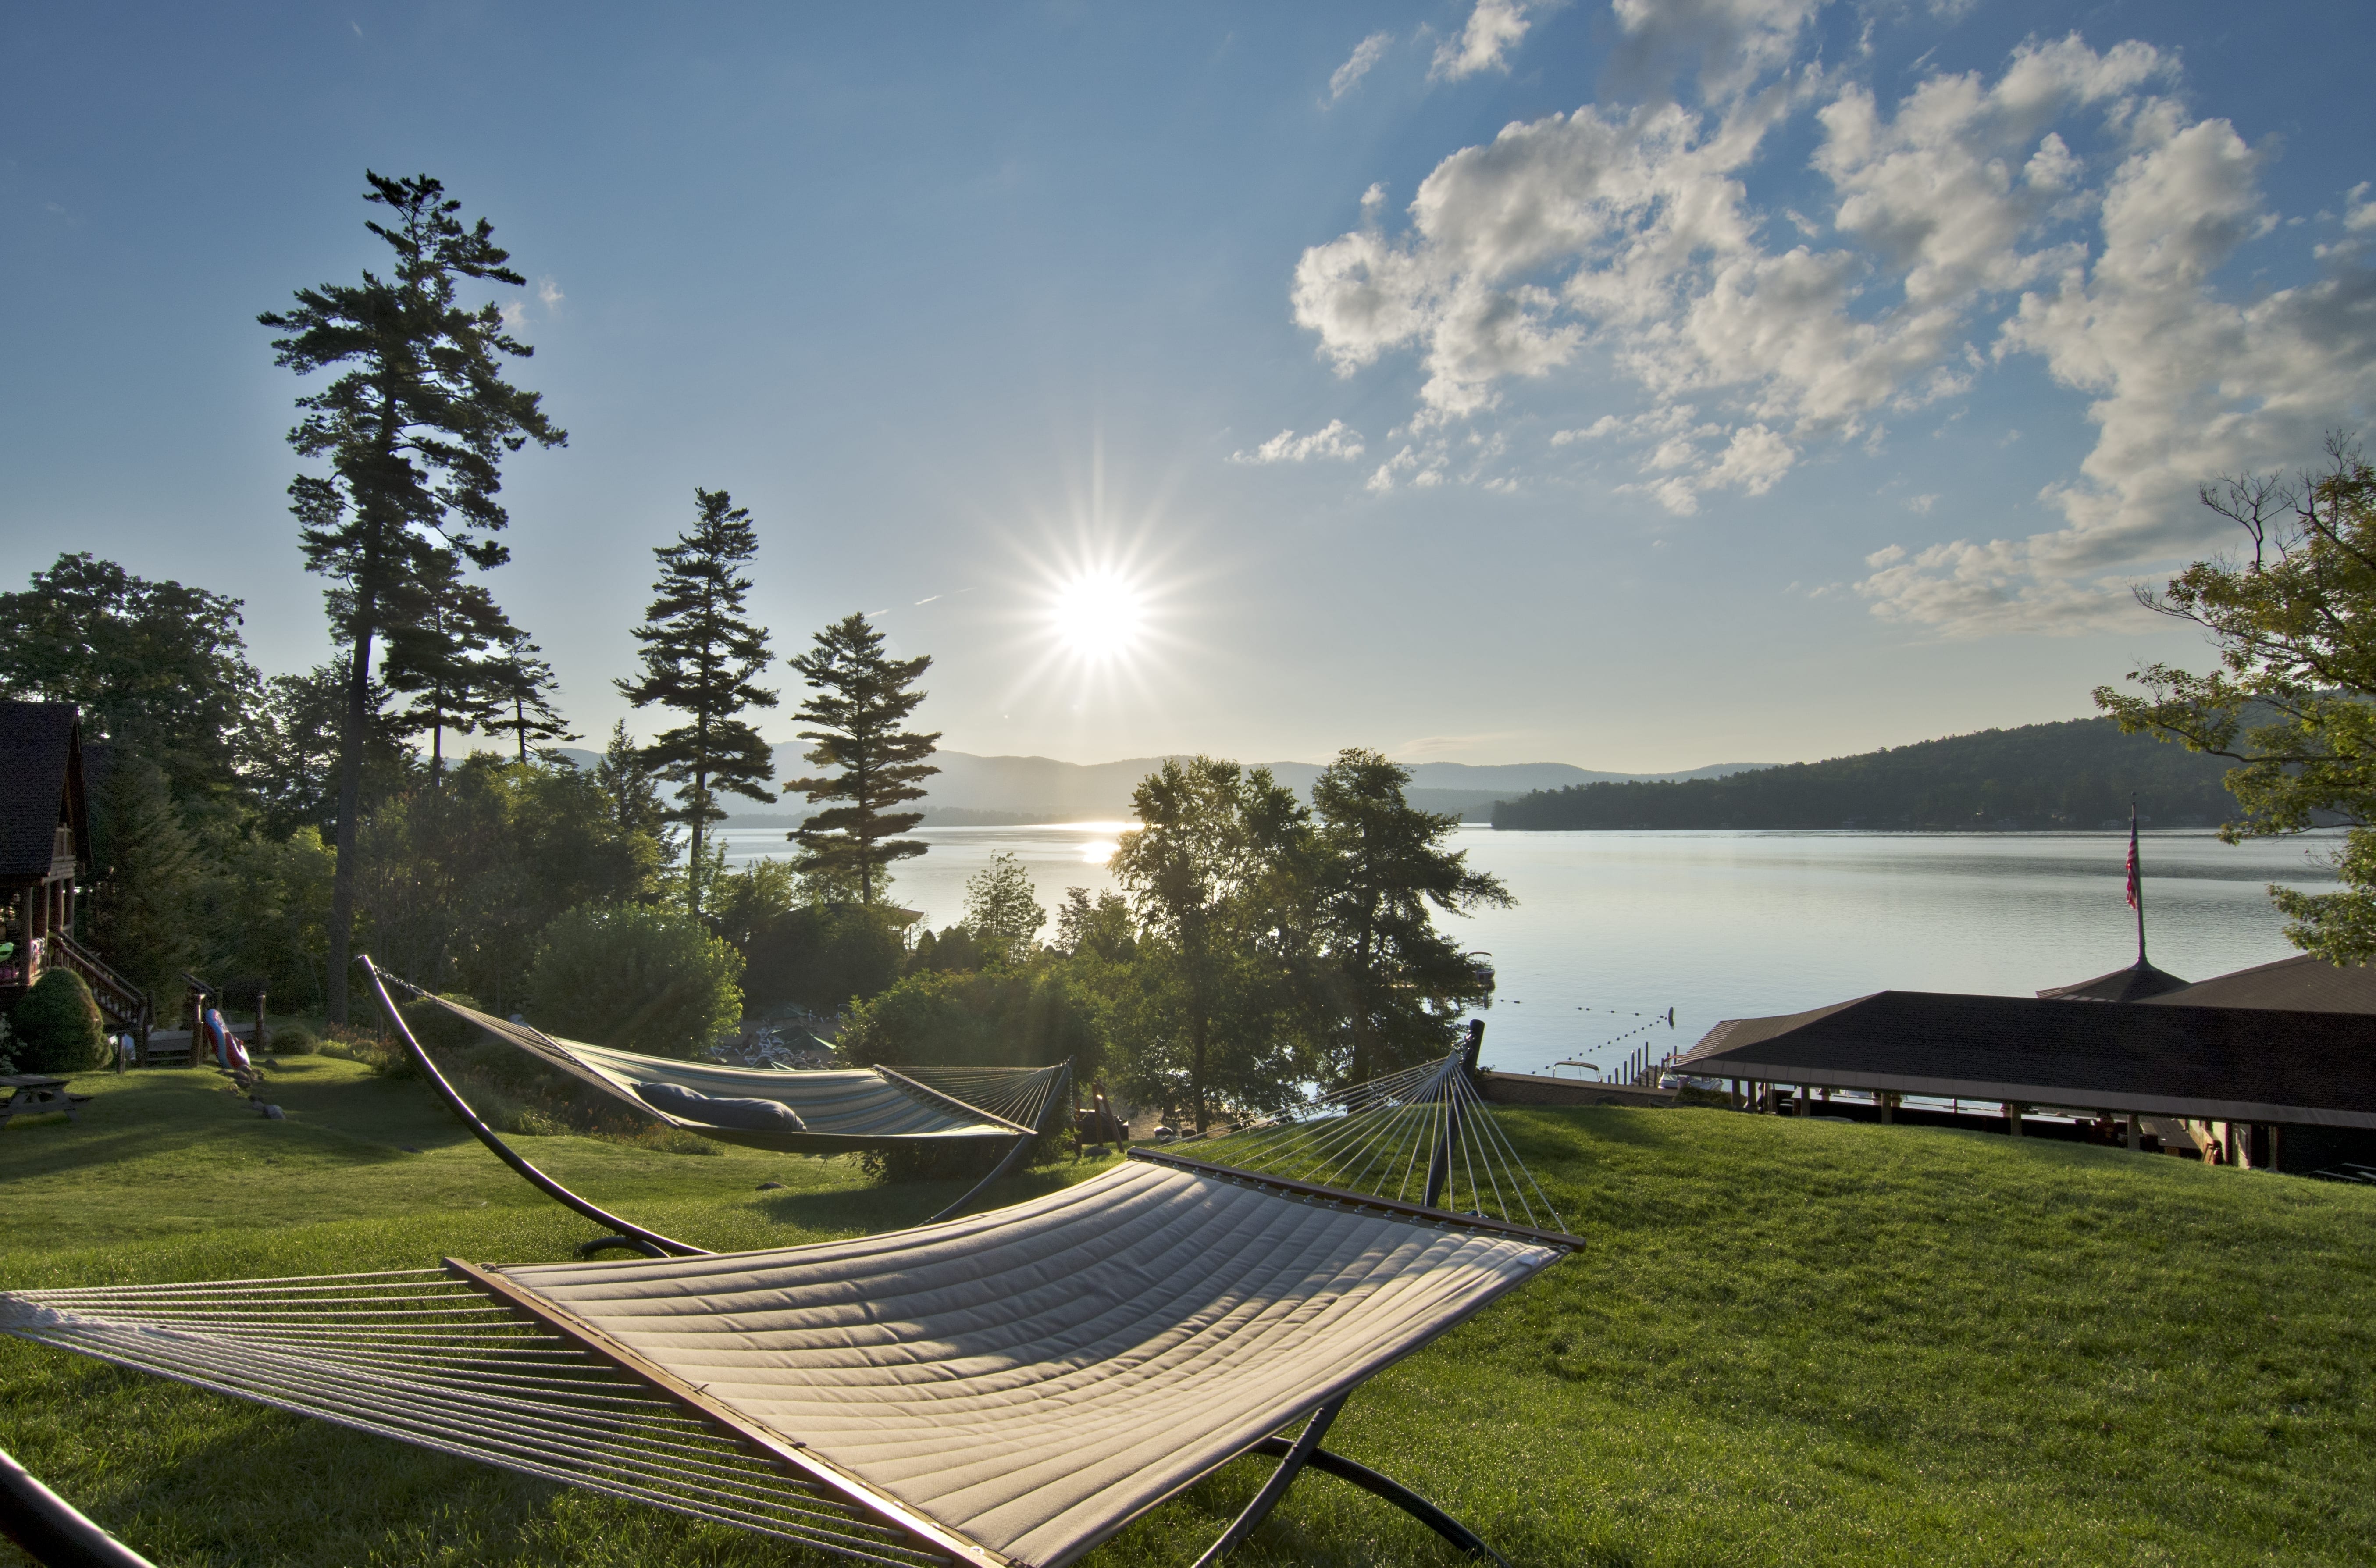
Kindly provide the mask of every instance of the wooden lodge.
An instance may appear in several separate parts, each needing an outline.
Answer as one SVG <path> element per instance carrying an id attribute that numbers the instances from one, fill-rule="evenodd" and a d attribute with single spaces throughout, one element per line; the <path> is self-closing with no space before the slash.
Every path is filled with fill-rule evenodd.
<path id="1" fill-rule="evenodd" d="M 78 710 L 71 704 L 0 702 L 0 921 L 13 948 L 0 963 L 0 1005 L 12 1005 L 54 956 L 56 937 L 70 934 L 76 920 L 77 886 L 87 878 L 91 855 Z"/>
<path id="2" fill-rule="evenodd" d="M 0 963 L 0 1010 L 11 1009 L 49 968 L 72 968 L 88 981 L 111 1028 L 146 1037 L 151 1019 L 151 1004 L 76 939 L 79 895 L 89 885 L 93 864 L 79 710 L 69 703 L 0 702 L 0 940 L 11 945 Z"/>

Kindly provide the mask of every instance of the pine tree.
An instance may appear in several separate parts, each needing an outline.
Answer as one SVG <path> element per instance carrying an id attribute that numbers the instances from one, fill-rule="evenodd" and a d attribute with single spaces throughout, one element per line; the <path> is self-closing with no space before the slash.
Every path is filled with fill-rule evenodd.
<path id="1" fill-rule="evenodd" d="M 657 786 L 657 776 L 646 760 L 643 750 L 634 742 L 622 720 L 616 722 L 594 772 L 597 785 L 609 801 L 612 822 L 623 834 L 648 834 L 659 847 L 661 865 L 672 864 L 680 847 Z"/>
<path id="2" fill-rule="evenodd" d="M 581 738 L 565 731 L 565 723 L 551 700 L 559 686 L 551 664 L 542 658 L 540 647 L 517 629 L 482 671 L 482 706 L 473 717 L 478 729 L 491 735 L 505 730 L 514 733 L 519 763 L 529 761 L 530 742 L 567 742 Z"/>
<path id="3" fill-rule="evenodd" d="M 697 524 L 673 544 L 654 549 L 661 566 L 646 623 L 634 630 L 643 646 L 641 679 L 615 683 L 637 708 L 657 703 L 686 714 L 691 721 L 659 734 L 641 754 L 660 778 L 678 785 L 680 805 L 665 814 L 689 829 L 687 905 L 697 916 L 708 859 L 703 850 L 707 829 L 726 815 L 716 796 L 726 790 L 760 802 L 771 801 L 772 752 L 754 728 L 738 717 L 748 708 L 776 707 L 778 694 L 751 683 L 770 660 L 767 632 L 744 617 L 751 581 L 737 569 L 754 556 L 758 543 L 747 509 L 734 506 L 728 492 L 695 489 Z"/>
<path id="4" fill-rule="evenodd" d="M 201 959 L 197 936 L 202 873 L 198 855 L 160 767 L 138 756 L 113 755 L 94 802 L 95 898 L 90 912 L 92 943 L 110 963 L 160 1004 L 179 989 L 180 975 Z"/>
<path id="5" fill-rule="evenodd" d="M 921 780 L 940 770 L 926 762 L 941 735 L 898 729 L 928 695 L 912 687 L 932 661 L 929 656 L 897 661 L 884 657 L 884 637 L 855 612 L 814 636 L 813 650 L 787 660 L 813 689 L 796 715 L 816 727 L 800 731 L 799 738 L 817 742 L 803 757 L 812 766 L 839 768 L 838 776 L 791 779 L 784 790 L 802 792 L 810 802 L 848 802 L 813 815 L 789 837 L 806 851 L 799 864 L 805 873 L 855 875 L 863 903 L 872 904 L 887 886 L 886 868 L 894 861 L 925 854 L 928 845 L 897 837 L 919 825 L 922 814 L 889 809 L 923 797 Z"/>
<path id="6" fill-rule="evenodd" d="M 348 654 L 346 710 L 341 718 L 337 864 L 327 980 L 330 1021 L 345 1023 L 360 794 L 370 729 L 374 642 L 387 629 L 390 600 L 457 550 L 483 570 L 502 564 L 508 552 L 491 537 L 509 520 L 498 498 L 501 459 L 531 440 L 550 448 L 567 438 L 544 414 L 538 396 L 505 380 L 503 361 L 533 352 L 507 333 L 494 303 L 471 310 L 457 301 L 459 279 L 524 286 L 483 219 L 466 230 L 441 183 L 426 175 L 392 180 L 368 171 L 366 200 L 390 210 L 390 222 L 365 224 L 395 252 L 394 276 L 297 291 L 294 309 L 259 315 L 259 324 L 285 334 L 273 341 L 277 363 L 301 375 L 344 367 L 329 385 L 296 400 L 303 416 L 287 438 L 301 457 L 328 459 L 328 474 L 301 474 L 289 488 L 308 569 L 331 578 L 344 592 L 333 604 L 334 630 Z"/>
<path id="7" fill-rule="evenodd" d="M 389 616 L 382 678 L 390 691 L 412 698 L 398 721 L 406 733 L 428 732 L 431 737 L 430 781 L 433 791 L 443 787 L 445 769 L 443 737 L 448 729 L 469 734 L 489 705 L 505 650 L 525 636 L 512 625 L 483 586 L 462 579 L 458 557 L 449 552 L 416 580 L 400 585 L 388 595 Z"/>
<path id="8" fill-rule="evenodd" d="M 348 708 L 348 664 L 339 659 L 302 674 L 275 675 L 266 682 L 261 703 L 248 718 L 244 779 L 260 803 L 266 835 L 277 841 L 300 827 L 315 827 L 326 839 L 335 839 L 340 779 L 341 724 Z M 358 798 L 364 812 L 410 785 L 415 763 L 383 683 L 375 680 L 366 698 L 368 723 Z"/>

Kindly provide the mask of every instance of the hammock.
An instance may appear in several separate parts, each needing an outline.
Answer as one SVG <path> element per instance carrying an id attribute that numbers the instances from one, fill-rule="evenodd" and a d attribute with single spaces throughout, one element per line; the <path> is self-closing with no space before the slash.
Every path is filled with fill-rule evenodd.
<path id="1" fill-rule="evenodd" d="M 363 959 L 367 971 L 578 1080 L 642 1114 L 716 1140 L 790 1152 L 839 1152 L 907 1144 L 973 1139 L 1004 1141 L 1034 1134 L 1039 1116 L 1065 1070 L 1063 1064 L 1040 1068 L 883 1067 L 816 1072 L 753 1069 L 641 1054 L 559 1038 L 457 1004 L 377 970 Z M 675 1085 L 714 1100 L 756 1099 L 782 1105 L 795 1113 L 800 1126 L 777 1128 L 723 1125 L 656 1104 L 638 1086 Z"/>
<path id="2" fill-rule="evenodd" d="M 973 1187 L 932 1219 L 949 1219 L 1011 1171 L 1064 1099 L 1058 1090 L 1070 1081 L 1070 1062 L 1038 1069 L 910 1067 L 905 1074 L 881 1066 L 853 1071 L 810 1073 L 744 1069 L 625 1052 L 564 1039 L 462 1006 L 378 969 L 367 955 L 357 955 L 391 1025 L 432 1086 L 480 1141 L 530 1184 L 572 1210 L 614 1231 L 580 1245 L 580 1256 L 620 1246 L 655 1256 L 707 1255 L 704 1250 L 631 1223 L 578 1195 L 514 1150 L 477 1115 L 414 1037 L 386 988 L 390 982 L 667 1124 L 719 1140 L 813 1152 L 924 1145 L 972 1138 L 1010 1138 L 1008 1152 Z M 699 1107 L 781 1107 L 796 1125 L 789 1131 L 731 1126 L 678 1109 L 682 1090 Z"/>
<path id="3" fill-rule="evenodd" d="M 1199 1157 L 1135 1151 L 1128 1161 L 1065 1190 L 980 1216 L 873 1237 L 760 1252 L 493 1268 L 467 1263 L 378 1274 L 0 1293 L 0 1332 L 489 1464 L 878 1563 L 1061 1568 L 1231 1458 L 1256 1452 L 1283 1461 L 1199 1564 L 1212 1564 L 1243 1539 L 1309 1466 L 1393 1501 L 1467 1551 L 1494 1556 L 1474 1534 L 1398 1483 L 1319 1445 L 1350 1391 L 1583 1243 L 1510 1212 L 1559 1218 L 1466 1083 L 1467 1051 L 1440 1062 L 1311 1105 L 1294 1120 L 1199 1145 Z M 1364 1192 L 1221 1163 L 1225 1158 L 1372 1178 Z M 1397 1196 L 1414 1182 L 1477 1207 L 1458 1214 Z"/>

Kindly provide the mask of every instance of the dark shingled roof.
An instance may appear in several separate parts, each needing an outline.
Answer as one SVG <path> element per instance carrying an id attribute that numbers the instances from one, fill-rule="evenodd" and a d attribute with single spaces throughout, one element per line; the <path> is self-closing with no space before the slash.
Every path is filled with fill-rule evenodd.
<path id="1" fill-rule="evenodd" d="M 2312 1012 L 2376 1014 L 2376 967 L 2335 966 L 2313 956 L 2304 955 L 2216 977 L 2151 999 L 2155 1004 L 2275 1009 Z"/>
<path id="2" fill-rule="evenodd" d="M 2040 999 L 2132 1003 L 2174 992 L 2185 988 L 2190 983 L 2141 959 L 2134 965 L 2073 984 L 2037 991 Z"/>
<path id="3" fill-rule="evenodd" d="M 1680 1060 L 1681 1070 L 1698 1075 L 2175 1116 L 2376 1128 L 2376 1018 L 2344 1013 L 2071 1001 L 1884 991 L 1800 1015 L 1722 1022 Z"/>
<path id="4" fill-rule="evenodd" d="M 45 877 L 52 863 L 55 827 L 68 783 L 77 740 L 77 708 L 72 704 L 0 702 L 0 878 L 18 880 Z M 87 842 L 77 845 L 87 854 Z"/>

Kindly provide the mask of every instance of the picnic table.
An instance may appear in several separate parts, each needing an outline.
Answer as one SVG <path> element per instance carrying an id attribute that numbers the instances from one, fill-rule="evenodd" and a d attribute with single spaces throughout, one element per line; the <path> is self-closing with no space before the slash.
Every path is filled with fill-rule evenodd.
<path id="1" fill-rule="evenodd" d="M 42 1074 L 0 1075 L 0 1091 L 6 1092 L 6 1103 L 0 1103 L 0 1127 L 17 1114 L 37 1114 L 64 1110 L 71 1121 L 78 1121 L 75 1107 L 89 1100 L 91 1096 L 67 1093 L 68 1078 Z"/>

